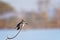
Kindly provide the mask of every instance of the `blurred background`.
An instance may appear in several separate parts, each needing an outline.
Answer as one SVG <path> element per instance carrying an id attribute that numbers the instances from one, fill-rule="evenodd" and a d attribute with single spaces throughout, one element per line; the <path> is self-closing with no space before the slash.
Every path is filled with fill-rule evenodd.
<path id="1" fill-rule="evenodd" d="M 0 40 L 5 40 L 7 36 L 7 35 L 11 37 L 12 36 L 14 35 L 14 31 L 16 34 L 17 32 L 15 29 L 17 24 L 23 19 L 29 24 L 27 25 L 25 25 L 25 26 L 21 32 L 14 40 L 60 40 L 59 36 L 60 38 L 60 31 L 59 33 L 60 29 L 60 7 L 59 3 L 60 5 L 60 0 L 0 0 Z"/>

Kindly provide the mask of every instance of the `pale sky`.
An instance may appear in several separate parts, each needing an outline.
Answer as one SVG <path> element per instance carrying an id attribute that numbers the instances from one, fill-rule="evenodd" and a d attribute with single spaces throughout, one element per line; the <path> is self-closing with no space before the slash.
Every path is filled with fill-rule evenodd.
<path id="1" fill-rule="evenodd" d="M 38 8 L 37 4 L 38 0 L 2 0 L 10 4 L 16 8 L 18 10 L 16 11 L 21 11 L 21 9 L 29 11 L 33 10 L 32 9 L 36 11 L 38 10 Z M 50 0 L 49 13 L 49 17 L 53 16 L 54 14 L 53 15 L 54 11 L 54 8 L 60 5 L 58 5 L 60 2 L 60 0 Z"/>

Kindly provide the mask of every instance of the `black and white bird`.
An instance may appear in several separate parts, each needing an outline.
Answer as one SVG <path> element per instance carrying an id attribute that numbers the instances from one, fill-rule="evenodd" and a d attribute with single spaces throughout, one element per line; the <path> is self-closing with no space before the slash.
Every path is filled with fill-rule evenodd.
<path id="1" fill-rule="evenodd" d="M 29 24 L 27 23 L 23 20 L 22 21 L 18 23 L 16 27 L 17 27 L 17 30 L 21 29 L 20 30 L 26 25 L 24 24 Z"/>

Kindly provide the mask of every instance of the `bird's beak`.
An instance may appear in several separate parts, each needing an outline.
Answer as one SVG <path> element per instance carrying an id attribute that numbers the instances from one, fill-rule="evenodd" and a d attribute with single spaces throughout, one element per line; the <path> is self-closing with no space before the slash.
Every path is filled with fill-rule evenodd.
<path id="1" fill-rule="evenodd" d="M 24 23 L 27 24 L 28 26 L 28 23 Z"/>

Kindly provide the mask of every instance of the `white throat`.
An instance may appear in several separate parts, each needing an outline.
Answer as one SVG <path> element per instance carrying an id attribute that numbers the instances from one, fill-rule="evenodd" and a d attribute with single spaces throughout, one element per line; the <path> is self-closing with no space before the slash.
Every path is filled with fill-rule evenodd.
<path id="1" fill-rule="evenodd" d="M 23 23 L 22 28 L 25 26 L 25 23 Z"/>

